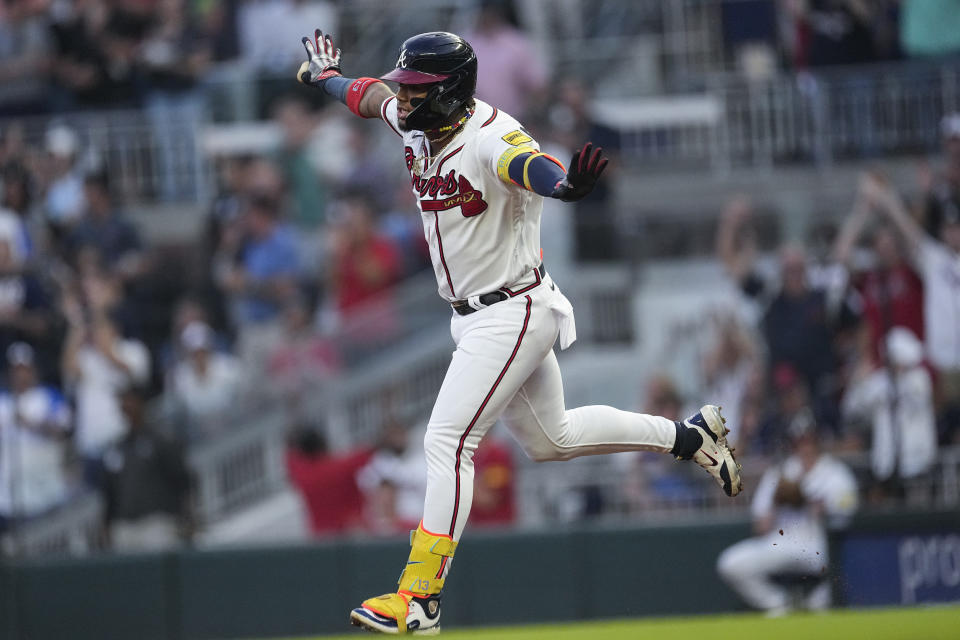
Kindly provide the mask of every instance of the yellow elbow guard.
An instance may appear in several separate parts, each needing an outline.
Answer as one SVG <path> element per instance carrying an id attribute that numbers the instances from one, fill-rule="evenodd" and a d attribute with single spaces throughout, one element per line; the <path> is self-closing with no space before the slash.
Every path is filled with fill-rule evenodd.
<path id="1" fill-rule="evenodd" d="M 508 149 L 500 157 L 497 164 L 497 173 L 501 180 L 509 184 L 518 184 L 509 176 L 509 167 L 514 158 L 526 153 L 533 154 L 539 153 L 534 148 L 527 146 Z"/>

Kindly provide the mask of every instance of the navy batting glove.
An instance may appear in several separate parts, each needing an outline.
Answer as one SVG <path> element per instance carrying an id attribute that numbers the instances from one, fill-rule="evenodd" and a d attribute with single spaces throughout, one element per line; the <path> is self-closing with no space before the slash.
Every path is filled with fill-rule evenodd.
<path id="1" fill-rule="evenodd" d="M 594 188 L 600 176 L 608 164 L 608 159 L 602 157 L 602 147 L 597 147 L 594 151 L 592 143 L 588 142 L 582 149 L 574 153 L 566 177 L 557 184 L 551 196 L 566 202 L 578 201 L 588 195 Z"/>

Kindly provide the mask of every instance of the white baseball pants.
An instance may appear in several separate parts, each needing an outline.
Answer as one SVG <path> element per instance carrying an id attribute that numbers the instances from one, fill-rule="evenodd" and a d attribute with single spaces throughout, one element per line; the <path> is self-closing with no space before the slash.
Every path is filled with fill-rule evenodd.
<path id="1" fill-rule="evenodd" d="M 571 459 L 578 456 L 638 450 L 669 452 L 675 443 L 676 429 L 672 420 L 597 405 L 565 410 L 561 374 L 553 349 L 563 317 L 555 309 L 570 306 L 547 275 L 537 288 L 466 316 L 454 314 L 451 329 L 456 348 L 432 412 L 424 442 L 427 464 L 427 481 L 423 525 L 427 531 L 459 539 L 467 521 L 473 497 L 473 454 L 487 432 L 500 416 L 528 456 L 538 461 Z"/>
<path id="2" fill-rule="evenodd" d="M 733 545 L 722 552 L 718 559 L 717 568 L 719 574 L 740 596 L 746 603 L 755 608 L 767 611 L 786 610 L 791 605 L 790 590 L 770 580 L 774 575 L 785 573 L 798 573 L 816 576 L 824 572 L 828 562 L 826 537 L 820 532 L 788 530 L 783 536 L 776 530 L 765 535 L 747 539 Z M 813 590 L 807 598 L 806 607 L 813 609 L 823 609 L 830 605 L 830 582 L 825 582 Z"/>

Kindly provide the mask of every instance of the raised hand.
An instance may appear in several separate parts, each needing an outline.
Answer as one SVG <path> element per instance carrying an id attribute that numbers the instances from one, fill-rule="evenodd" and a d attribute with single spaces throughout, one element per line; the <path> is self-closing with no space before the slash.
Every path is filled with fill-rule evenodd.
<path id="1" fill-rule="evenodd" d="M 594 151 L 592 143 L 588 142 L 583 148 L 574 153 L 565 178 L 558 183 L 554 190 L 552 197 L 568 202 L 578 201 L 590 193 L 594 188 L 600 176 L 606 167 L 608 162 L 607 158 L 602 158 L 602 147 L 597 147 Z"/>
<path id="2" fill-rule="evenodd" d="M 298 80 L 305 84 L 314 84 L 336 75 L 341 75 L 340 63 L 341 59 L 341 52 L 339 48 L 335 48 L 332 38 L 329 34 L 325 35 L 317 28 L 313 39 L 305 36 L 301 39 L 307 53 L 308 59 L 302 63 L 297 73 Z"/>

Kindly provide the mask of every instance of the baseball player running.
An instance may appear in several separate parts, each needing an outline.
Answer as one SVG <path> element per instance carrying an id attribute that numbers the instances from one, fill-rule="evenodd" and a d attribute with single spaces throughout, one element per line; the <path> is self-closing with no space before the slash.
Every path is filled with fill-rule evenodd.
<path id="1" fill-rule="evenodd" d="M 341 54 L 330 37 L 317 30 L 312 38 L 302 38 L 308 57 L 297 73 L 298 80 L 327 92 L 360 117 L 382 119 L 402 140 L 411 186 L 420 210 L 441 297 L 452 305 L 451 334 L 457 346 L 432 411 L 424 443 L 428 475 L 423 518 L 411 537 L 411 551 L 396 592 L 368 599 L 350 613 L 353 625 L 389 634 L 438 632 L 442 589 L 472 505 L 473 456 L 486 432 L 500 417 L 532 460 L 568 460 L 578 456 L 639 450 L 664 452 L 700 464 L 730 497 L 741 491 L 740 468 L 728 446 L 720 408 L 709 404 L 683 422 L 596 405 L 565 410 L 561 374 L 552 346 L 558 339 L 565 350 L 576 338 L 572 307 L 541 264 L 539 233 L 543 197 L 575 202 L 590 193 L 608 162 L 589 142 L 573 156 L 569 168 L 540 150 L 537 143 L 515 118 L 474 97 L 478 61 L 470 45 L 454 33 L 434 32 L 417 35 L 403 42 L 395 69 L 380 78 L 346 78 L 341 75 Z M 396 94 L 381 79 L 397 83 Z"/>

